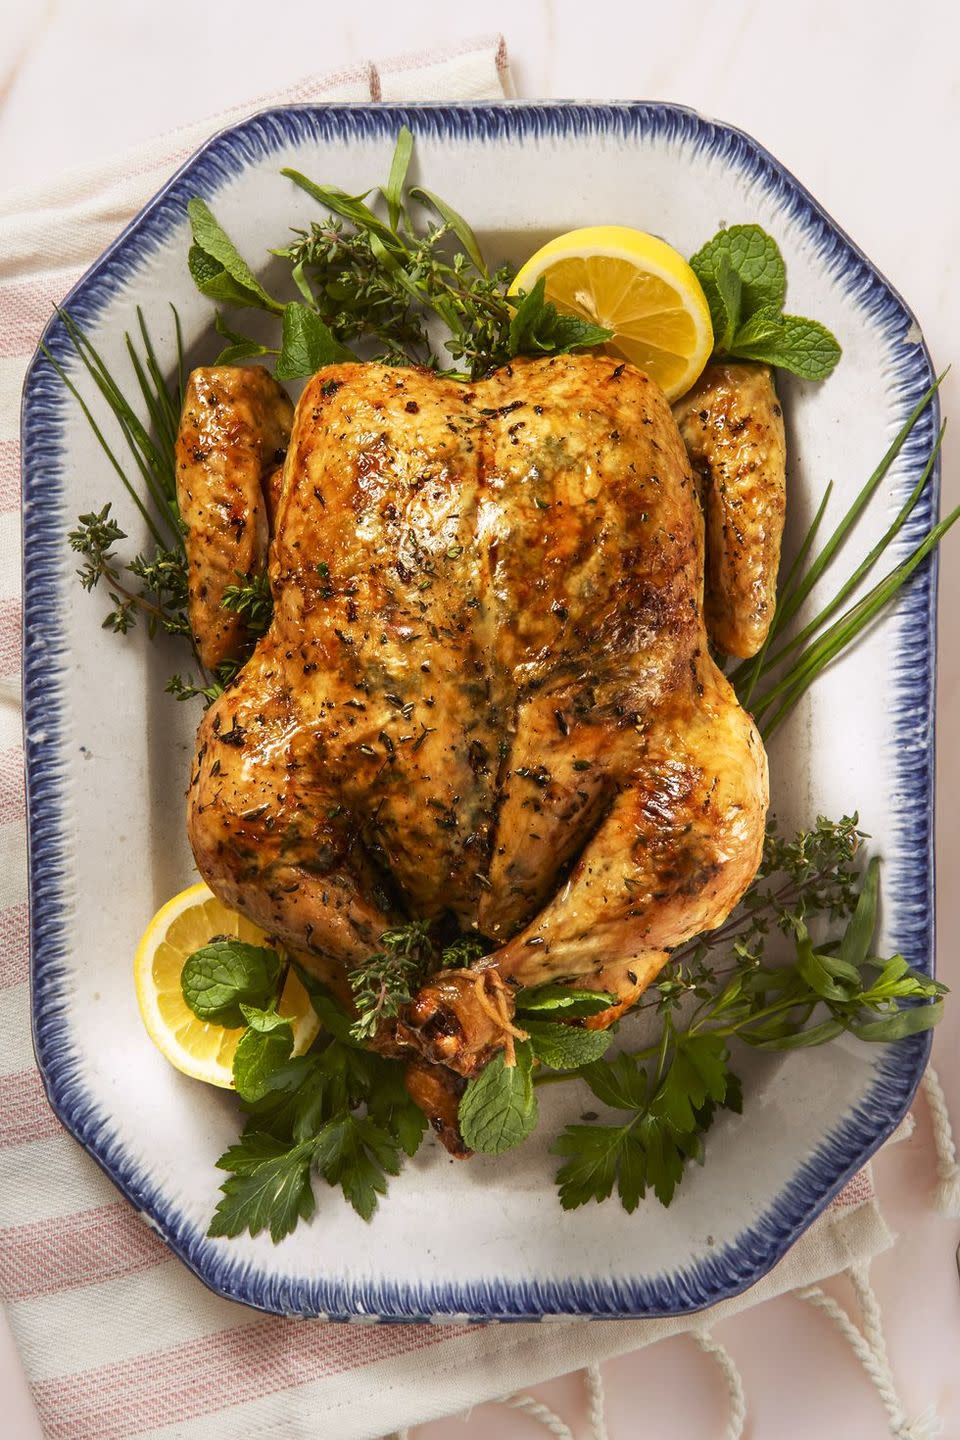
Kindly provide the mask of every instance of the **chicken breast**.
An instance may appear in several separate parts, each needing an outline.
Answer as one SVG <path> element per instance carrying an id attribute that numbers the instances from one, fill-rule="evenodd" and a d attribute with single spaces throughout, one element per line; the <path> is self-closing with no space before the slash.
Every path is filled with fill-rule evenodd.
<path id="1" fill-rule="evenodd" d="M 783 420 L 770 366 L 746 362 L 716 362 L 708 366 L 695 387 L 674 406 L 674 413 L 699 483 L 706 524 L 706 577 L 704 607 L 708 634 L 718 650 L 741 659 L 755 655 L 762 645 L 773 617 L 785 510 L 785 444 Z"/>

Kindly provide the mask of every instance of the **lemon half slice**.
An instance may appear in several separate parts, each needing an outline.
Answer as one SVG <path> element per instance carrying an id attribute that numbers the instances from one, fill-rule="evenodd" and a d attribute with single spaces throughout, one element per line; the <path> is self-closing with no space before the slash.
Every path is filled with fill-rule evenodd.
<path id="1" fill-rule="evenodd" d="M 550 241 L 528 260 L 516 277 L 510 292 L 529 291 L 543 275 L 546 298 L 562 311 L 575 314 L 615 332 L 607 350 L 630 361 L 657 382 L 672 402 L 695 383 L 712 352 L 714 341 L 709 306 L 697 277 L 685 259 L 663 240 L 638 230 L 620 226 L 597 226 L 573 230 Z"/>
<path id="2" fill-rule="evenodd" d="M 233 1088 L 232 1061 L 245 1027 L 228 1028 L 199 1019 L 187 1005 L 181 991 L 180 976 L 187 957 L 216 936 L 227 935 L 261 947 L 268 944 L 265 933 L 243 917 L 225 907 L 202 882 L 178 893 L 155 914 L 139 943 L 134 962 L 135 987 L 141 1014 L 149 1036 L 168 1061 L 184 1074 L 224 1088 Z M 279 1013 L 291 1021 L 295 1055 L 306 1051 L 319 1029 L 319 1023 L 301 982 L 292 970 L 288 973 L 278 1007 Z"/>

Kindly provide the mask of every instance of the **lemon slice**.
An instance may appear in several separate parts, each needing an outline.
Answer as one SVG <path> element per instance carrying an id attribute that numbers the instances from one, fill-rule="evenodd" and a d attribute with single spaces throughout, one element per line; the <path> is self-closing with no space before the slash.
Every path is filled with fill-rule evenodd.
<path id="1" fill-rule="evenodd" d="M 134 962 L 135 985 L 141 1015 L 150 1038 L 168 1061 L 184 1074 L 224 1088 L 233 1088 L 232 1061 L 245 1027 L 229 1028 L 199 1019 L 187 1005 L 182 994 L 180 980 L 183 965 L 191 953 L 208 943 L 215 936 L 228 935 L 260 947 L 269 943 L 264 932 L 243 917 L 224 906 L 202 882 L 178 893 L 155 914 L 139 943 Z M 306 1051 L 319 1029 L 319 1023 L 301 982 L 292 970 L 288 973 L 278 1007 L 279 1013 L 291 1021 L 295 1055 Z"/>
<path id="2" fill-rule="evenodd" d="M 685 259 L 664 241 L 638 230 L 620 226 L 595 226 L 575 230 L 551 240 L 528 260 L 516 277 L 510 292 L 530 291 L 542 275 L 545 279 L 545 296 L 561 311 L 577 315 L 615 332 L 606 349 L 642 369 L 661 386 L 669 400 L 674 401 L 694 384 L 712 352 L 714 342 L 709 306 L 697 277 Z"/>

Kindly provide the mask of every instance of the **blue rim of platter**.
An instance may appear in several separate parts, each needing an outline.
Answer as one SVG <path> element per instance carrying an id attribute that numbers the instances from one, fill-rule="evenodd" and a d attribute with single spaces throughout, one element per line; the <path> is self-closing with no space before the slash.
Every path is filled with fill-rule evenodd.
<path id="1" fill-rule="evenodd" d="M 107 1113 L 85 1093 L 79 1061 L 63 1026 L 67 875 L 61 802 L 64 785 L 60 738 L 66 705 L 62 684 L 65 523 L 60 504 L 65 408 L 72 402 L 40 351 L 27 371 L 22 412 L 24 584 L 24 724 L 28 798 L 33 1026 L 35 1052 L 50 1103 L 60 1119 L 188 1267 L 213 1291 L 256 1308 L 287 1315 L 393 1321 L 538 1319 L 548 1315 L 576 1315 L 601 1319 L 661 1316 L 695 1311 L 732 1297 L 763 1277 L 893 1130 L 908 1108 L 929 1056 L 930 1033 L 913 1036 L 889 1048 L 876 1067 L 870 1090 L 808 1157 L 764 1212 L 728 1245 L 684 1268 L 650 1277 L 519 1282 L 507 1275 L 466 1284 L 345 1283 L 277 1275 L 232 1257 L 230 1242 L 209 1240 L 139 1168 Z M 904 418 L 935 378 L 917 322 L 899 295 L 792 175 L 748 135 L 682 107 L 653 103 L 300 106 L 267 110 L 212 137 L 169 181 L 71 291 L 64 305 L 87 328 L 184 216 L 186 200 L 196 193 L 209 199 L 250 164 L 287 144 L 393 138 L 401 122 L 421 136 L 483 143 L 526 138 L 568 139 L 594 136 L 690 143 L 762 185 L 809 241 L 819 264 L 883 333 Z M 929 973 L 933 962 L 933 850 L 936 555 L 914 577 L 900 603 L 900 644 L 890 697 L 896 755 L 894 838 L 899 860 L 889 866 L 885 889 L 893 947 Z M 905 490 L 914 484 L 940 424 L 937 401 L 925 411 L 902 452 Z M 902 547 L 915 545 L 936 517 L 939 468 L 904 529 Z M 63 363 L 72 353 L 63 325 L 56 317 L 45 330 L 44 343 Z"/>

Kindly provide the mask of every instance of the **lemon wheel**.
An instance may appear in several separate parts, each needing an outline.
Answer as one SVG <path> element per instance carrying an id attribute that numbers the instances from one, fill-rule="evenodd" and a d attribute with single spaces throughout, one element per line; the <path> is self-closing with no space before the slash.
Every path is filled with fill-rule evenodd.
<path id="1" fill-rule="evenodd" d="M 671 402 L 687 391 L 696 381 L 711 354 L 714 340 L 708 303 L 698 279 L 685 259 L 662 239 L 623 226 L 597 226 L 575 230 L 551 240 L 524 264 L 510 289 L 529 292 L 542 276 L 545 281 L 545 297 L 563 312 L 572 313 L 614 331 L 607 350 L 635 364 L 659 384 Z"/>
<path id="2" fill-rule="evenodd" d="M 231 936 L 258 947 L 270 944 L 264 932 L 243 917 L 224 906 L 202 882 L 173 896 L 153 917 L 138 946 L 134 964 L 136 992 L 143 1022 L 151 1039 L 168 1061 L 184 1074 L 224 1088 L 233 1088 L 232 1058 L 245 1028 L 229 1028 L 199 1019 L 185 1003 L 179 981 L 186 958 L 217 936 Z M 306 1051 L 319 1030 L 319 1023 L 301 982 L 292 970 L 288 973 L 277 1011 L 291 1021 L 295 1055 Z"/>

